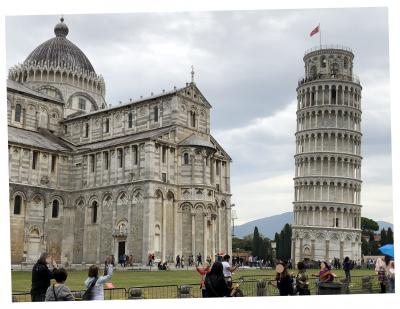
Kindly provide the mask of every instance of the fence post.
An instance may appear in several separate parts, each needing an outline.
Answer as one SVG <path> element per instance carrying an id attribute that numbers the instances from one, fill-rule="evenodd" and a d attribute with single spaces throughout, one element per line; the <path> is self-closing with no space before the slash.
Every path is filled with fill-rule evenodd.
<path id="1" fill-rule="evenodd" d="M 191 286 L 187 285 L 183 285 L 178 287 L 178 298 L 192 298 L 192 296 L 190 294 Z"/>
<path id="2" fill-rule="evenodd" d="M 259 296 L 267 296 L 266 285 L 266 280 L 264 279 L 260 280 L 258 280 L 257 284 L 256 282 L 257 290 L 256 295 Z"/>
<path id="3" fill-rule="evenodd" d="M 364 276 L 361 278 L 362 282 L 362 292 L 365 293 L 372 293 L 372 287 L 371 276 Z"/>
<path id="4" fill-rule="evenodd" d="M 139 288 L 130 288 L 128 292 L 129 293 L 128 298 L 129 299 L 143 299 L 142 292 L 143 291 Z"/>

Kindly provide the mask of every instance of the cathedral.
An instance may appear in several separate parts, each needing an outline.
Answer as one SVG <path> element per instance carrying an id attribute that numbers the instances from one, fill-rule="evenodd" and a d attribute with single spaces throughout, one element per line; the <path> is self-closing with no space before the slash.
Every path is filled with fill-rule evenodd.
<path id="1" fill-rule="evenodd" d="M 65 265 L 102 263 L 106 255 L 132 255 L 135 263 L 147 263 L 148 254 L 154 254 L 157 261 L 173 261 L 176 255 L 213 256 L 221 251 L 231 254 L 231 226 L 230 157 L 210 133 L 210 105 L 193 80 L 182 87 L 112 106 L 105 101 L 105 80 L 95 70 L 87 57 L 77 46 L 67 39 L 69 30 L 62 17 L 54 29 L 55 36 L 36 47 L 22 63 L 10 68 L 7 83 L 10 224 L 11 234 L 11 260 L 13 264 L 33 264 L 44 250 L 49 252 L 57 262 Z"/>

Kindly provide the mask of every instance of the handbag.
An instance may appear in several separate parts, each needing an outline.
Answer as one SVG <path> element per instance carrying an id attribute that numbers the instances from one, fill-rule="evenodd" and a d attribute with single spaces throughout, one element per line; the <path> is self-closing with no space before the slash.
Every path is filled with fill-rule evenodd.
<path id="1" fill-rule="evenodd" d="M 90 285 L 82 296 L 82 300 L 92 300 L 92 292 L 93 288 L 97 281 L 97 277 Z"/>
<path id="2" fill-rule="evenodd" d="M 58 301 L 57 296 L 55 292 L 55 287 L 53 283 L 52 288 L 53 292 L 55 301 Z"/>

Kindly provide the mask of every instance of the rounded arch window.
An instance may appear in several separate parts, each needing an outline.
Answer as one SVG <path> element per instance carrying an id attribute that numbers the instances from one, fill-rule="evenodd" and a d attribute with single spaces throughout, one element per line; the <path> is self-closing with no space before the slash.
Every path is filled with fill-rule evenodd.
<path id="1" fill-rule="evenodd" d="M 22 197 L 20 195 L 16 195 L 14 199 L 14 212 L 13 210 L 14 215 L 18 215 L 21 214 Z"/>
<path id="2" fill-rule="evenodd" d="M 188 165 L 189 163 L 189 154 L 188 153 L 184 153 L 183 159 L 185 160 L 183 160 L 185 165 Z"/>
<path id="3" fill-rule="evenodd" d="M 97 201 L 93 201 L 92 204 L 92 223 L 97 223 L 97 218 L 98 206 Z"/>
<path id="4" fill-rule="evenodd" d="M 53 199 L 52 206 L 52 218 L 58 218 L 59 214 L 59 201 L 55 199 L 54 201 Z"/>
<path id="5" fill-rule="evenodd" d="M 21 106 L 20 104 L 16 104 L 15 111 L 15 115 L 14 120 L 17 122 L 21 122 Z"/>

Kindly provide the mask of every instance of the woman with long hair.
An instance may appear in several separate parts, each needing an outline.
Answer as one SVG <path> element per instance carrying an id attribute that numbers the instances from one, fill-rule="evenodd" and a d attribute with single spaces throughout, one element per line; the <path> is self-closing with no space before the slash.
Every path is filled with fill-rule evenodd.
<path id="1" fill-rule="evenodd" d="M 287 296 L 292 295 L 294 294 L 293 287 L 293 280 L 291 274 L 288 273 L 287 268 L 285 263 L 281 262 L 276 265 L 276 274 L 275 281 L 276 279 L 276 284 L 270 281 L 269 284 L 270 284 L 277 287 L 279 291 L 279 295 L 282 296 Z"/>
<path id="2" fill-rule="evenodd" d="M 323 261 L 321 261 L 320 264 L 320 271 L 318 275 L 314 275 L 312 276 L 316 276 L 319 278 L 319 282 L 332 282 L 336 276 L 331 270 L 331 268 L 327 262 Z"/>
<path id="3" fill-rule="evenodd" d="M 111 279 L 113 271 L 112 257 L 107 257 L 106 264 L 107 266 L 106 275 L 99 277 L 99 269 L 96 265 L 92 265 L 89 267 L 88 276 L 84 283 L 87 289 L 85 293 L 87 295 L 83 298 L 86 300 L 104 300 L 104 284 Z"/>
<path id="4" fill-rule="evenodd" d="M 210 271 L 206 276 L 205 281 L 205 296 L 208 297 L 224 297 L 229 296 L 230 292 L 230 291 L 225 280 L 223 273 L 223 266 L 221 262 L 214 262 L 214 263 Z"/>
<path id="5" fill-rule="evenodd" d="M 50 280 L 54 278 L 54 274 L 53 273 L 56 268 L 57 270 L 57 265 L 51 256 L 47 252 L 43 252 L 38 260 L 35 264 L 32 269 L 32 279 L 31 294 L 31 298 L 32 302 L 38 302 L 45 301 L 46 292 L 50 284 Z M 48 267 L 49 264 L 52 264 L 53 268 L 53 271 L 50 271 Z"/>

